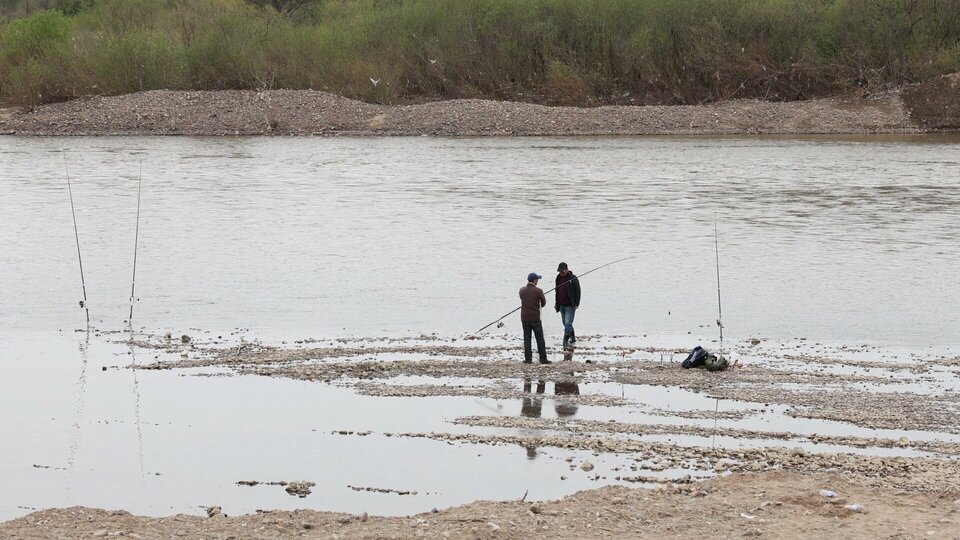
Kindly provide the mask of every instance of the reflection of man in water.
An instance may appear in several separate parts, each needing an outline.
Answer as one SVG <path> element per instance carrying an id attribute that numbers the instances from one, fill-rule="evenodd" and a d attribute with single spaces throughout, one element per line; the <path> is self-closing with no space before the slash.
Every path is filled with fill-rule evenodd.
<path id="1" fill-rule="evenodd" d="M 579 396 L 580 392 L 578 384 L 573 372 L 565 374 L 570 378 L 566 377 L 562 380 L 555 382 L 555 396 L 561 396 L 565 395 L 574 396 Z M 555 400 L 555 411 L 559 417 L 563 418 L 574 416 L 578 410 L 577 402 L 561 400 Z"/>
<path id="2" fill-rule="evenodd" d="M 546 381 L 542 380 L 538 380 L 536 391 L 536 397 L 531 394 L 532 382 L 530 378 L 525 378 L 523 390 L 528 396 L 524 397 L 521 410 L 521 415 L 530 418 L 540 418 L 542 413 L 542 396 L 545 392 Z"/>
<path id="3" fill-rule="evenodd" d="M 542 380 L 538 380 L 536 394 L 531 394 L 532 382 L 530 378 L 524 378 L 523 392 L 527 394 L 523 399 L 521 409 L 521 415 L 530 418 L 540 418 L 542 414 L 542 396 L 545 392 L 546 381 Z M 525 446 L 528 459 L 533 459 L 537 456 L 536 445 Z"/>
<path id="4" fill-rule="evenodd" d="M 570 395 L 580 396 L 578 383 L 574 371 L 564 372 L 564 378 L 559 381 L 555 382 L 555 396 Z M 560 418 L 573 416 L 577 413 L 578 407 L 575 402 L 569 401 L 555 400 L 555 411 Z M 573 348 L 569 348 L 564 351 L 563 361 L 566 362 L 572 361 L 574 353 Z"/>

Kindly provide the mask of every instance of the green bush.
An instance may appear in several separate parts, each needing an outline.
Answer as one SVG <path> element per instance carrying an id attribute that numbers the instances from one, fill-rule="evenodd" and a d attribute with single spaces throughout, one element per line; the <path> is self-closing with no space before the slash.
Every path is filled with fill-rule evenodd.
<path id="1" fill-rule="evenodd" d="M 325 0 L 305 3 L 294 18 L 285 16 L 265 0 L 260 8 L 245 0 L 44 0 L 61 11 L 40 11 L 0 25 L 0 99 L 22 105 L 96 93 L 111 94 L 158 88 L 229 89 L 306 88 L 326 90 L 369 101 L 383 103 L 466 97 L 526 100 L 549 103 L 695 103 L 732 98 L 805 99 L 857 88 L 904 84 L 960 69 L 960 0 L 484 0 Z M 27 4 L 14 0 L 0 0 L 0 7 L 21 17 Z"/>
<path id="2" fill-rule="evenodd" d="M 2 40 L 4 61 L 8 65 L 15 65 L 30 61 L 61 50 L 66 43 L 68 30 L 68 21 L 61 13 L 50 11 L 45 11 L 28 18 L 11 22 L 5 27 Z"/>
<path id="3" fill-rule="evenodd" d="M 0 85 L 6 97 L 13 102 L 29 106 L 70 97 L 65 91 L 61 75 L 67 50 L 68 22 L 61 13 L 45 11 L 26 19 L 13 21 L 3 27 L 3 33 L 0 41 Z"/>

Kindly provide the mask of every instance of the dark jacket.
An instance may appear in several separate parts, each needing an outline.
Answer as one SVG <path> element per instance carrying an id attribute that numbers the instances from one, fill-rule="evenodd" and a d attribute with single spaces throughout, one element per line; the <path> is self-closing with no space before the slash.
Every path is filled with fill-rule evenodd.
<path id="1" fill-rule="evenodd" d="M 569 296 L 571 301 L 571 305 L 578 307 L 581 299 L 581 288 L 578 277 L 568 270 L 568 274 L 566 277 L 562 277 L 558 274 L 556 278 L 555 287 L 556 285 L 555 298 L 555 309 L 559 312 L 559 291 L 562 286 L 567 287 Z"/>
<path id="2" fill-rule="evenodd" d="M 521 301 L 521 321 L 527 322 L 540 321 L 540 309 L 547 304 L 543 290 L 530 282 L 519 290 L 519 294 Z"/>

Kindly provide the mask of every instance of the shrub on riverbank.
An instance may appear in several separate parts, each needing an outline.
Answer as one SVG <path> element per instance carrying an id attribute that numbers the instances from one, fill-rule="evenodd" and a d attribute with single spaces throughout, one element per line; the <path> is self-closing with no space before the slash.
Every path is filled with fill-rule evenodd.
<path id="1" fill-rule="evenodd" d="M 328 0 L 318 2 L 310 16 L 292 19 L 242 0 L 85 0 L 66 13 L 47 10 L 0 24 L 0 99 L 26 106 L 93 94 L 114 94 L 153 89 L 235 89 L 302 88 L 322 89 L 374 102 L 400 102 L 442 98 L 478 97 L 578 104 L 613 103 L 693 103 L 740 97 L 793 100 L 858 89 L 898 85 L 960 69 L 960 0 Z"/>

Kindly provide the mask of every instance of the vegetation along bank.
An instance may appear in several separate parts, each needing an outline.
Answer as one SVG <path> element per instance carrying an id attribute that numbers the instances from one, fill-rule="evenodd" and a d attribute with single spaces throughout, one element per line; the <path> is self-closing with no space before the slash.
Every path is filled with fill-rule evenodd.
<path id="1" fill-rule="evenodd" d="M 375 104 L 409 104 L 448 99 L 493 99 L 553 105 L 691 105 L 738 99 L 793 101 L 839 96 L 866 97 L 960 71 L 960 0 L 644 0 L 206 0 L 0 0 L 0 100 L 7 106 L 33 106 L 87 96 L 107 96 L 154 90 L 317 90 Z"/>

